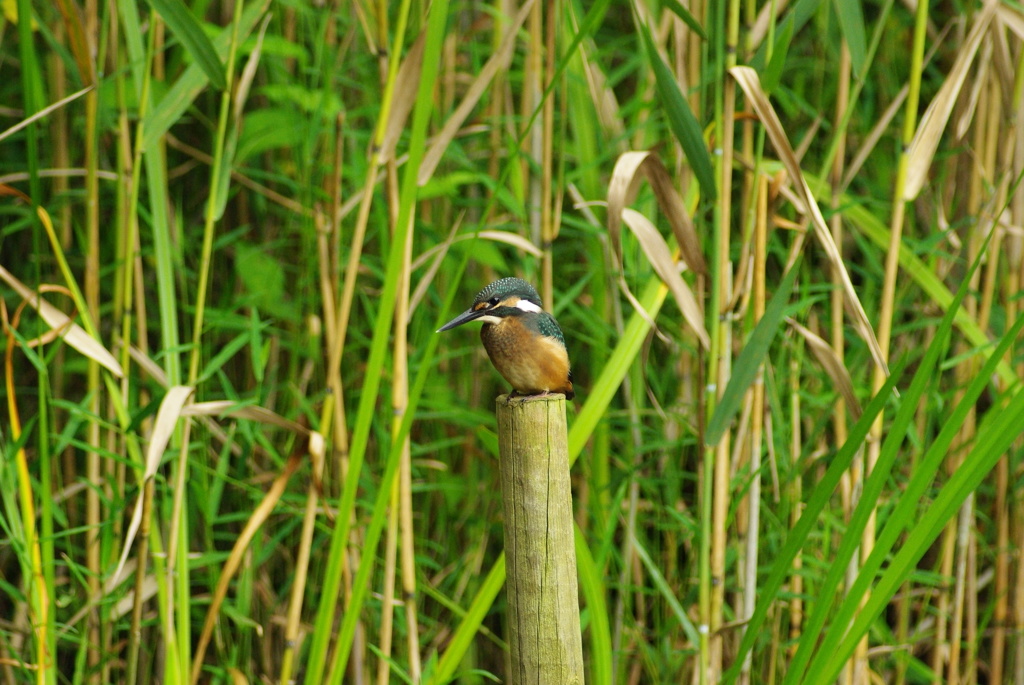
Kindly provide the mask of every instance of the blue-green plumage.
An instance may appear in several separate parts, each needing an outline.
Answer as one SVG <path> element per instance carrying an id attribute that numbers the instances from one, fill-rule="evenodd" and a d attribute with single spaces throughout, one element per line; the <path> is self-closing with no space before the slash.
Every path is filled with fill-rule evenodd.
<path id="1" fill-rule="evenodd" d="M 497 296 L 499 302 L 513 294 L 520 299 L 527 299 L 538 307 L 542 307 L 542 302 L 538 293 L 532 285 L 521 279 L 513 277 L 506 277 L 493 282 L 480 291 L 474 300 L 474 306 L 479 303 L 491 300 Z"/>
<path id="2" fill-rule="evenodd" d="M 489 357 L 496 368 L 518 393 L 527 395 L 554 392 L 562 393 L 572 400 L 574 393 L 564 337 L 555 319 L 543 310 L 539 294 L 529 283 L 517 278 L 504 278 L 490 284 L 478 294 L 471 307 L 438 330 L 444 331 L 477 319 L 484 322 L 481 338 Z"/>

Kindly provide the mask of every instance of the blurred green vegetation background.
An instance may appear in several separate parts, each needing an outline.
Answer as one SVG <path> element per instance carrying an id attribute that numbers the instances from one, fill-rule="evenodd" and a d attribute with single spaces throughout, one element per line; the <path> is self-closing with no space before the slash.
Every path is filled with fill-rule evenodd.
<path id="1" fill-rule="evenodd" d="M 566 335 L 578 397 L 568 407 L 588 683 L 1024 683 L 1024 477 L 1021 329 L 1024 15 L 1016 2 L 896 2 L 892 0 L 368 1 L 4 0 L 0 20 L 0 289 L 4 358 L 0 444 L 0 679 L 5 683 L 269 682 L 484 683 L 505 679 L 504 570 L 493 397 L 507 391 L 470 328 L 433 332 L 494 278 L 516 274 L 535 284 Z"/>

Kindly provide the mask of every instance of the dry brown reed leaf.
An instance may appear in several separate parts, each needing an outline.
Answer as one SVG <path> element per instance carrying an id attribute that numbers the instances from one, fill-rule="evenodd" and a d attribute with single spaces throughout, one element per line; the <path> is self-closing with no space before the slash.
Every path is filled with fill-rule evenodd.
<path id="1" fill-rule="evenodd" d="M 128 587 L 125 595 L 114 605 L 113 618 L 120 618 L 127 615 L 131 612 L 135 602 L 135 587 Z M 149 574 L 143 579 L 142 596 L 141 601 L 145 602 L 155 596 L 160 587 L 154 574 Z M 108 597 L 114 594 L 116 586 L 108 583 L 104 586 L 108 588 L 102 597 Z M 130 564 L 127 570 L 126 576 L 130 576 L 133 571 Z"/>
<path id="2" fill-rule="evenodd" d="M 194 389 L 189 386 L 172 386 L 161 402 L 150 439 L 145 460 L 143 475 L 143 482 L 155 475 L 164 452 L 180 417 L 184 406 Z M 111 579 L 119 579 L 142 521 L 143 503 L 146 488 L 140 488 L 135 508 L 124 539 L 123 550 Z"/>
<path id="3" fill-rule="evenodd" d="M 533 256 L 538 258 L 542 256 L 542 251 L 528 239 L 518 234 L 506 231 L 490 230 L 484 230 L 479 232 L 480 238 L 497 242 L 502 242 L 519 249 Z"/>
<path id="4" fill-rule="evenodd" d="M 249 405 L 238 405 L 236 401 L 224 400 L 191 404 L 183 408 L 182 416 L 213 416 L 222 415 L 251 420 L 285 429 L 301 436 L 308 436 L 311 430 L 264 407 Z"/>
<path id="5" fill-rule="evenodd" d="M 684 260 L 692 271 L 700 275 L 706 275 L 707 271 L 696 230 L 681 198 L 674 187 L 671 176 L 656 155 L 649 151 L 630 151 L 620 155 L 614 168 L 608 191 L 608 226 L 611 244 L 617 258 L 621 261 L 621 230 L 622 210 L 632 200 L 641 181 L 646 178 L 652 187 L 660 209 L 666 215 L 680 248 Z"/>
<path id="6" fill-rule="evenodd" d="M 20 316 L 24 309 L 30 305 L 26 299 L 17 307 L 13 316 L 9 318 L 7 312 L 6 303 L 0 299 L 0 316 L 5 333 L 10 329 L 17 329 L 20 321 Z M 24 341 L 27 348 L 33 348 L 48 345 L 60 338 L 65 328 L 57 329 L 52 328 L 33 339 Z M 55 292 L 71 297 L 70 291 L 65 287 L 47 284 L 38 287 L 40 296 L 44 293 Z M 74 314 L 68 318 L 73 318 Z"/>
<path id="7" fill-rule="evenodd" d="M 1024 40 L 1024 13 L 1017 9 L 1005 4 L 997 3 L 996 13 L 1000 24 L 1007 29 L 1017 35 L 1020 39 Z"/>
<path id="8" fill-rule="evenodd" d="M 183 409 L 188 398 L 195 389 L 189 386 L 172 386 L 161 402 L 150 439 L 145 462 L 144 478 L 149 478 L 155 474 L 164 451 L 169 440 L 175 429 L 179 417 L 183 415 Z"/>
<path id="9" fill-rule="evenodd" d="M 606 75 L 600 68 L 593 65 L 589 55 L 590 49 L 589 41 L 582 41 L 578 50 L 593 105 L 599 122 L 610 138 L 614 140 L 622 140 L 625 135 L 625 127 L 619 112 L 619 105 L 613 89 L 609 87 Z"/>
<path id="10" fill-rule="evenodd" d="M 424 29 L 409 49 L 399 68 L 394 85 L 394 93 L 381 147 L 379 151 L 379 160 L 383 163 L 391 160 L 409 114 L 416 100 L 419 85 L 426 34 Z"/>
<path id="11" fill-rule="evenodd" d="M 129 345 L 129 355 L 143 373 L 147 375 L 163 387 L 168 387 L 169 383 L 165 372 L 159 365 L 137 347 Z M 242 448 L 235 441 L 230 441 L 227 432 L 210 416 L 201 415 L 197 417 L 197 421 L 222 444 L 226 444 L 231 452 L 236 456 L 242 454 Z"/>
<path id="12" fill-rule="evenodd" d="M 965 136 L 969 129 L 981 98 L 988 88 L 988 73 L 992 58 L 992 41 L 986 41 L 980 45 L 980 53 L 977 60 L 977 65 L 967 91 L 966 105 L 960 112 L 954 131 L 955 138 L 959 140 Z"/>
<path id="13" fill-rule="evenodd" d="M 14 134 L 33 123 L 44 119 L 50 114 L 84 95 L 93 89 L 93 86 L 88 86 L 42 109 L 0 133 L 0 141 Z M 52 175 L 58 175 L 53 172 L 62 172 L 70 174 L 70 170 L 45 170 Z M 16 177 L 12 175 L 3 178 L 12 180 Z M 114 178 L 118 178 L 115 173 Z"/>
<path id="14" fill-rule="evenodd" d="M 830 262 L 839 274 L 848 305 L 852 311 L 854 323 L 860 335 L 866 342 L 876 363 L 888 376 L 888 366 L 876 337 L 843 262 L 842 257 L 832 238 L 830 229 L 825 221 L 802 172 L 781 122 L 761 87 L 757 73 L 751 67 L 732 67 L 729 72 L 741 87 L 762 123 L 771 142 L 787 170 L 811 220 L 814 231 Z"/>
<path id="15" fill-rule="evenodd" d="M 445 151 L 466 119 L 476 106 L 497 72 L 501 69 L 506 69 L 510 63 L 519 30 L 526 19 L 535 0 L 527 0 L 507 28 L 501 44 L 481 70 L 468 89 L 461 102 L 445 123 L 441 130 L 433 139 L 420 164 L 417 181 L 420 186 L 424 185 L 432 176 Z"/>
<path id="16" fill-rule="evenodd" d="M 83 168 L 60 168 L 56 169 L 40 169 L 37 174 L 39 178 L 79 178 L 87 176 L 87 170 Z M 33 175 L 26 171 L 21 171 L 0 175 L 0 186 L 15 183 L 24 183 L 29 181 Z M 113 171 L 97 170 L 96 177 L 102 180 L 116 182 L 121 180 L 123 176 Z"/>
<path id="17" fill-rule="evenodd" d="M 58 331 L 61 338 L 70 346 L 88 358 L 98 363 L 119 378 L 124 377 L 124 372 L 117 360 L 101 343 L 90 336 L 82 327 L 75 323 L 61 311 L 40 297 L 3 267 L 0 265 L 0 277 L 26 301 L 53 330 Z"/>
<path id="18" fill-rule="evenodd" d="M 542 251 L 528 239 L 518 234 L 506 231 L 492 230 L 482 230 L 477 233 L 470 233 L 451 237 L 450 243 L 464 242 L 475 238 L 503 243 L 507 244 L 532 256 L 538 258 L 542 255 Z M 415 270 L 431 259 L 436 259 L 436 254 L 446 252 L 449 246 L 449 241 L 432 247 L 421 254 L 412 262 L 411 269 Z"/>
<path id="19" fill-rule="evenodd" d="M 129 346 L 129 356 L 133 359 L 143 372 L 154 380 L 163 387 L 168 387 L 168 381 L 164 369 L 158 365 L 155 361 L 135 346 Z"/>
<path id="20" fill-rule="evenodd" d="M 903 199 L 909 201 L 916 198 L 927 179 L 927 173 L 956 101 L 972 65 L 982 38 L 988 30 L 998 4 L 997 0 L 986 0 L 984 8 L 976 17 L 970 31 L 958 50 L 958 56 L 946 79 L 924 114 L 916 133 L 907 151 L 907 171 Z"/>
<path id="21" fill-rule="evenodd" d="M 235 127 L 236 131 L 240 131 L 244 106 L 246 101 L 259 64 L 265 33 L 272 17 L 269 12 L 264 18 L 257 34 L 255 44 L 248 58 L 237 83 L 233 100 Z"/>
<path id="22" fill-rule="evenodd" d="M 993 51 L 993 65 L 1003 93 L 1012 93 L 1016 76 L 1015 58 L 1011 56 L 1011 50 L 1006 32 L 1002 30 L 996 29 L 991 32 L 995 43 Z M 1009 98 L 1003 98 L 1003 117 L 1008 120 L 1013 120 L 1013 111 Z"/>
<path id="23" fill-rule="evenodd" d="M 845 400 L 847 407 L 855 421 L 860 418 L 862 411 L 859 401 L 854 392 L 853 383 L 848 370 L 835 353 L 829 343 L 815 333 L 791 318 L 787 317 L 786 320 L 792 328 L 802 335 L 814 355 Z"/>
<path id="24" fill-rule="evenodd" d="M 593 212 L 591 208 L 595 206 L 608 207 L 607 201 L 600 200 L 594 201 L 588 201 L 583 198 L 582 194 L 574 184 L 570 183 L 568 187 L 569 193 L 573 201 L 573 205 L 593 227 L 601 228 L 601 223 Z M 656 323 L 640 302 L 633 294 L 620 270 L 615 276 L 621 291 L 635 311 L 645 320 L 655 334 L 668 344 L 670 340 L 659 331 Z"/>
<path id="25" fill-rule="evenodd" d="M 636 210 L 625 208 L 621 212 L 622 219 L 633 232 L 656 272 L 672 293 L 685 319 L 697 335 L 699 340 L 706 348 L 710 346 L 709 337 L 704 327 L 702 312 L 690 289 L 679 273 L 677 265 L 667 244 L 652 222 Z"/>

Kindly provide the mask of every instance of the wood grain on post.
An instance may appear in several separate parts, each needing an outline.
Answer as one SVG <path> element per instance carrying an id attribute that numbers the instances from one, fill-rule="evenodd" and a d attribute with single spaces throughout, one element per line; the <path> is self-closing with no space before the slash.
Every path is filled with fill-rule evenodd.
<path id="1" fill-rule="evenodd" d="M 508 682 L 512 685 L 581 685 L 584 681 L 567 439 L 565 399 L 561 394 L 513 399 L 503 395 L 496 399 L 500 453 L 500 474 L 504 513 L 504 532 L 507 561 L 507 581 L 509 637 L 511 664 Z"/>

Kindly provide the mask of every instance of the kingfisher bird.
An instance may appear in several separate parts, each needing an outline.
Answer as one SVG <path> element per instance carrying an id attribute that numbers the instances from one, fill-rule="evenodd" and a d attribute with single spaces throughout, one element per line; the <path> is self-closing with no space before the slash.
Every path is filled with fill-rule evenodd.
<path id="1" fill-rule="evenodd" d="M 509 277 L 494 281 L 478 294 L 470 308 L 441 327 L 437 332 L 445 331 L 475 320 L 482 320 L 481 339 L 491 361 L 500 374 L 510 383 L 517 394 L 530 395 L 561 393 L 571 400 L 574 395 L 569 359 L 562 332 L 553 316 L 543 310 L 540 297 L 533 286 L 521 279 Z"/>

